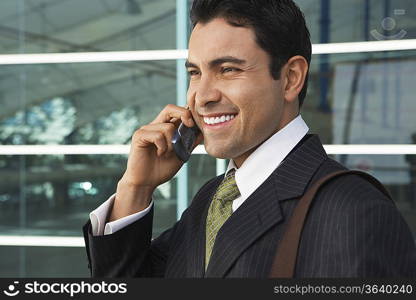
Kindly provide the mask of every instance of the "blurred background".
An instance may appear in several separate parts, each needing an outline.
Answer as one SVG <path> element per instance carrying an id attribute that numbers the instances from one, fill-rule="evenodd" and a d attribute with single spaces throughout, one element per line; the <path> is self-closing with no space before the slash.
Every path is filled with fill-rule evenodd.
<path id="1" fill-rule="evenodd" d="M 192 0 L 0 0 L 0 277 L 78 277 L 89 276 L 81 229 L 92 211 L 114 193 L 127 162 L 128 144 L 135 129 L 153 120 L 161 109 L 169 103 L 184 105 L 187 83 L 184 62 L 189 33 L 188 12 Z M 312 60 L 308 93 L 301 113 L 313 133 L 318 133 L 331 156 L 349 167 L 369 172 L 385 184 L 416 237 L 416 88 L 416 8 L 413 0 L 295 0 L 304 13 L 310 30 L 313 44 L 331 44 L 325 50 L 316 46 Z M 204 182 L 225 170 L 227 161 L 213 159 L 200 147 L 176 177 L 159 187 L 155 194 L 156 202 L 153 235 L 157 236 L 172 225 Z M 150 52 L 152 59 L 143 60 L 143 51 L 184 49 L 171 54 L 169 59 L 162 59 L 160 52 Z M 380 41 L 393 41 L 393 47 L 386 51 Z M 115 51 L 137 55 L 132 59 L 120 59 L 121 53 Z M 353 154 L 365 144 L 366 154 Z M 47 54 L 41 60 L 26 54 Z M 82 56 L 82 62 L 75 62 L 78 54 Z M 58 62 L 52 59 L 61 54 Z M 400 47 L 408 42 L 404 50 Z M 107 56 L 97 58 L 100 53 Z M 351 42 L 358 44 L 337 44 Z"/>

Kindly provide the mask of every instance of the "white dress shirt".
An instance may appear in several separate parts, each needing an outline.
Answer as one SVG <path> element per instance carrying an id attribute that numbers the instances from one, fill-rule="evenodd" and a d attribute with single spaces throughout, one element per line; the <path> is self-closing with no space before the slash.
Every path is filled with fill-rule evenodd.
<path id="1" fill-rule="evenodd" d="M 241 196 L 233 200 L 232 208 L 234 213 L 244 201 L 264 182 L 281 163 L 290 152 L 307 133 L 310 130 L 300 115 L 297 117 L 259 146 L 243 163 L 238 169 L 231 158 L 229 165 L 228 164 L 227 172 L 233 168 L 236 169 L 235 177 L 236 183 L 239 189 Z M 114 193 L 110 198 L 96 209 L 90 213 L 90 217 L 93 235 L 104 235 L 113 233 L 138 220 L 148 213 L 153 204 L 153 200 L 147 208 L 141 211 L 114 221 L 105 224 L 106 217 L 115 197 Z"/>

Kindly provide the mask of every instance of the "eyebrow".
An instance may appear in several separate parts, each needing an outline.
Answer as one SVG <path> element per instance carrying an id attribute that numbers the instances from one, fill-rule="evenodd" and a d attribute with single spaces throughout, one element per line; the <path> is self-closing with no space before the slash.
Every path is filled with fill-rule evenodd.
<path id="1" fill-rule="evenodd" d="M 239 65 L 242 65 L 246 63 L 246 60 L 244 60 L 231 56 L 223 56 L 225 57 L 220 57 L 213 60 L 209 62 L 209 67 L 212 68 L 227 62 L 232 63 Z M 187 60 L 186 59 L 185 66 L 187 68 L 192 68 L 190 67 L 198 68 L 197 65 Z"/>

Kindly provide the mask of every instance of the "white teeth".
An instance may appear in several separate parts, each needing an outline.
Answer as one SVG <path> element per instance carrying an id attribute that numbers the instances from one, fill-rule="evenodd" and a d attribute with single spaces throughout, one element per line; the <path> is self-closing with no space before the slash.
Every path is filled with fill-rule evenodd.
<path id="1" fill-rule="evenodd" d="M 216 124 L 221 123 L 232 120 L 236 116 L 232 115 L 224 115 L 220 117 L 215 117 L 207 118 L 209 117 L 204 117 L 204 122 L 207 124 Z"/>

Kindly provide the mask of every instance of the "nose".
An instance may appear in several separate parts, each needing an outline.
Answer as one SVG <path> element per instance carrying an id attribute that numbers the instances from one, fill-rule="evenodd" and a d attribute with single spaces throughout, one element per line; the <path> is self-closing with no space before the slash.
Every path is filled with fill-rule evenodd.
<path id="1" fill-rule="evenodd" d="M 195 104 L 200 107 L 215 103 L 216 102 L 220 101 L 221 97 L 221 93 L 216 84 L 215 79 L 209 78 L 202 76 L 199 83 L 194 87 L 194 90 Z"/>

